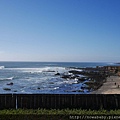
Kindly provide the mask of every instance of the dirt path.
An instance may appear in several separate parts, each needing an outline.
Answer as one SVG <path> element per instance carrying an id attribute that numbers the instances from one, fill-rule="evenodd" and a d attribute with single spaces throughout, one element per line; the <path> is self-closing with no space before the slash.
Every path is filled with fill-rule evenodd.
<path id="1" fill-rule="evenodd" d="M 97 90 L 92 92 L 91 94 L 120 94 L 120 77 L 118 76 L 111 76 L 107 78 L 107 81 L 102 85 L 104 86 L 102 86 Z"/>

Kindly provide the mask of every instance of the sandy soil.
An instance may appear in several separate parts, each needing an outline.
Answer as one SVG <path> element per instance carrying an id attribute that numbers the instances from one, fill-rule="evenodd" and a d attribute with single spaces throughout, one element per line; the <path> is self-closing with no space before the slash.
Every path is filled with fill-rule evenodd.
<path id="1" fill-rule="evenodd" d="M 102 86 L 97 90 L 92 92 L 91 94 L 120 94 L 120 77 L 118 76 L 111 76 L 107 78 L 107 81 L 102 85 L 104 86 Z"/>

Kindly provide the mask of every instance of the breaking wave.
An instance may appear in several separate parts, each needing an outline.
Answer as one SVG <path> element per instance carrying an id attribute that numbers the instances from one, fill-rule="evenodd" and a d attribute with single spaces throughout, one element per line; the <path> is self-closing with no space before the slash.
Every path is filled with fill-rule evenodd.
<path id="1" fill-rule="evenodd" d="M 4 66 L 0 66 L 0 69 L 4 69 L 6 67 Z"/>
<path id="2" fill-rule="evenodd" d="M 37 73 L 48 72 L 65 72 L 66 70 L 66 68 L 64 67 L 45 67 L 41 68 L 6 68 L 10 70 L 15 70 L 23 72 Z"/>
<path id="3" fill-rule="evenodd" d="M 13 80 L 15 78 L 13 77 L 9 77 L 7 78 L 0 78 L 0 81 L 9 80 Z"/>

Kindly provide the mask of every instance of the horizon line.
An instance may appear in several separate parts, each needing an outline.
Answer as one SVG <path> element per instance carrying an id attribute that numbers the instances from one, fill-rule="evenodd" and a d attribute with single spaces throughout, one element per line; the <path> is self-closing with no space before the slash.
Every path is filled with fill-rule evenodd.
<path id="1" fill-rule="evenodd" d="M 54 62 L 58 63 L 56 62 L 61 63 L 120 63 L 118 62 L 109 62 L 103 61 L 105 62 L 101 61 L 25 61 L 27 60 L 23 61 L 11 60 L 10 61 L 6 60 L 4 61 L 0 61 L 1 62 Z"/>

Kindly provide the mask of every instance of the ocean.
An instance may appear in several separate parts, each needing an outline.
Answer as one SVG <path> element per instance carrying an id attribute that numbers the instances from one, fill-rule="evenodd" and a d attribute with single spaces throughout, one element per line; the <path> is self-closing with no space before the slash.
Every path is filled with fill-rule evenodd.
<path id="1" fill-rule="evenodd" d="M 78 68 L 89 67 L 103 66 L 112 65 L 116 65 L 113 63 L 102 63 L 78 62 L 0 62 L 0 94 L 6 94 L 10 93 L 19 94 L 60 94 L 89 94 L 90 91 L 86 90 L 85 90 L 81 92 L 75 92 L 73 91 L 81 90 L 81 86 L 85 85 L 84 84 L 84 82 L 78 83 L 79 82 L 75 79 L 73 79 L 67 80 L 55 75 L 56 73 L 65 74 L 69 74 L 68 71 L 73 68 L 70 67 L 80 67 Z"/>

